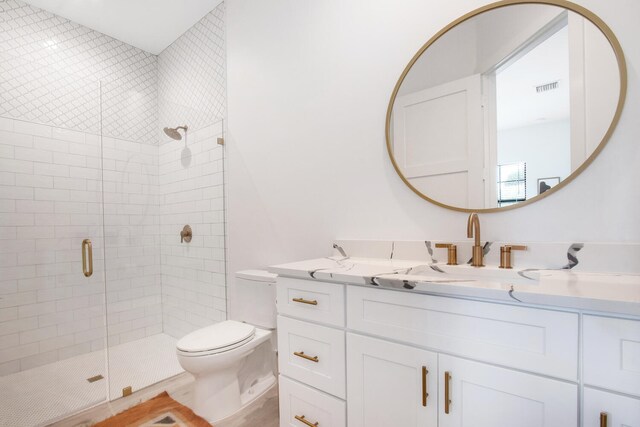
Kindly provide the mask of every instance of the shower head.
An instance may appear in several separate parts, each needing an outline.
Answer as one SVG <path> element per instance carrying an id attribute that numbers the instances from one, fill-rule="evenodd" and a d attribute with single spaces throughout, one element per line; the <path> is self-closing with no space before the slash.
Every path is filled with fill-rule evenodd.
<path id="1" fill-rule="evenodd" d="M 175 128 L 170 128 L 166 127 L 163 129 L 165 134 L 171 138 L 175 140 L 180 140 L 182 139 L 182 135 L 180 134 L 178 130 L 182 129 L 186 132 L 188 128 L 186 125 L 184 126 L 179 126 Z"/>

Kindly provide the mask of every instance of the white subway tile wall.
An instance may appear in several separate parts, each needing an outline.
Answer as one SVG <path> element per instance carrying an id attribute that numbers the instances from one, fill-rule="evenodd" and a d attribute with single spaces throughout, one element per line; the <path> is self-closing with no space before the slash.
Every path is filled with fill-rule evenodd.
<path id="1" fill-rule="evenodd" d="M 223 149 L 216 141 L 222 134 L 222 121 L 218 123 L 188 134 L 186 145 L 181 141 L 168 142 L 161 145 L 159 162 L 160 206 L 161 257 L 164 333 L 179 338 L 194 330 L 224 320 L 226 315 L 224 226 L 223 161 Z M 186 224 L 191 225 L 193 237 L 190 243 L 181 243 L 180 232 Z"/>
<path id="2" fill-rule="evenodd" d="M 161 333 L 162 329 L 162 311 L 161 290 L 158 177 L 158 146 L 105 137 L 103 141 L 103 166 L 105 243 L 106 257 L 106 291 L 109 346 L 120 344 Z"/>
<path id="3" fill-rule="evenodd" d="M 104 348 L 105 340 L 105 277 L 110 346 L 162 333 L 158 200 L 158 146 L 104 137 L 102 151 L 99 136 L 4 118 L 0 138 L 0 222 L 2 231 L 0 246 L 0 373 L 7 374 Z M 92 239 L 94 255 L 94 275 L 87 279 L 82 273 L 81 243 L 84 238 Z M 103 217 L 104 221 L 104 244 L 108 258 L 108 272 L 104 270 L 103 241 Z M 101 153 L 104 153 L 104 172 L 102 168 Z M 102 203 L 104 185 L 104 218 Z"/>
<path id="4" fill-rule="evenodd" d="M 48 126 L 3 118 L 0 139 L 0 230 L 0 374 L 4 375 L 103 348 L 105 335 L 104 297 L 104 267 L 100 170 L 100 139 L 95 135 L 63 132 Z M 85 237 L 93 241 L 94 273 L 88 279 L 82 274 L 81 243 Z M 89 154 L 76 154 L 84 150 Z"/>
<path id="5" fill-rule="evenodd" d="M 163 327 L 166 334 L 179 338 L 196 329 L 226 319 L 223 160 L 223 148 L 215 143 L 218 136 L 222 136 L 223 126 L 221 119 L 226 113 L 226 92 L 224 20 L 225 6 L 223 2 L 158 56 L 159 108 L 162 126 L 174 127 L 185 124 L 189 126 L 186 140 L 174 141 L 162 135 L 160 147 L 159 171 L 163 313 Z M 189 244 L 181 244 L 179 232 L 187 223 L 192 227 L 194 238 Z"/>

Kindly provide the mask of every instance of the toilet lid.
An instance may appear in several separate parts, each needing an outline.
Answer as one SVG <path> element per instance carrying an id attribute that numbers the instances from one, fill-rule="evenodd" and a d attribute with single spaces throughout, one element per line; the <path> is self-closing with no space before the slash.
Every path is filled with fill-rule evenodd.
<path id="1" fill-rule="evenodd" d="M 231 320 L 227 320 L 195 331 L 187 335 L 178 341 L 177 346 L 178 350 L 186 352 L 201 352 L 229 347 L 253 337 L 255 331 L 255 327 L 249 324 Z"/>

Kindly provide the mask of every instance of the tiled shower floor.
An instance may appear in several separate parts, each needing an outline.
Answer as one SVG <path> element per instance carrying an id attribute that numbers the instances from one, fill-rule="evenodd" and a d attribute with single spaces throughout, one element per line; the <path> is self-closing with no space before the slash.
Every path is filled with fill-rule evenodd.
<path id="1" fill-rule="evenodd" d="M 25 427 L 42 425 L 106 400 L 107 396 L 107 381 L 105 351 L 99 351 L 75 357 L 6 376 L 0 378 L 0 427 Z M 131 386 L 134 391 L 183 372 L 178 362 L 175 351 L 176 339 L 164 334 L 160 334 L 109 348 L 109 382 L 111 400 L 120 397 L 124 387 Z M 102 375 L 106 378 L 89 384 L 86 379 L 98 375 Z"/>

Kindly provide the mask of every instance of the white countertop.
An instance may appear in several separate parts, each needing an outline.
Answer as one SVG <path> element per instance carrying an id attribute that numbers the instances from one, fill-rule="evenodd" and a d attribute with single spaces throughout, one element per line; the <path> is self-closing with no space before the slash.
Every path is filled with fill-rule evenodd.
<path id="1" fill-rule="evenodd" d="M 605 273 L 574 272 L 570 270 L 532 270 L 514 271 L 509 278 L 479 277 L 491 275 L 489 266 L 485 271 L 464 265 L 452 268 L 463 275 L 437 272 L 441 264 L 430 265 L 421 261 L 386 259 L 329 257 L 271 266 L 267 270 L 281 276 L 399 290 L 411 292 L 486 299 L 611 313 L 640 316 L 640 275 Z M 480 275 L 476 277 L 464 276 L 479 270 Z"/>

